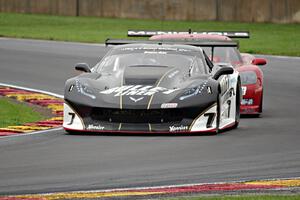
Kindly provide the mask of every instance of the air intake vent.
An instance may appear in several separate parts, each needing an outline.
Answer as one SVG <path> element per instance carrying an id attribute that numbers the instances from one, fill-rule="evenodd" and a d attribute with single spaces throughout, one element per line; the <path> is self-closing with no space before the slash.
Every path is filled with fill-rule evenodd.
<path id="1" fill-rule="evenodd" d="M 184 110 L 180 109 L 159 109 L 149 110 L 145 109 L 139 110 L 133 110 L 125 109 L 121 110 L 119 109 L 97 108 L 93 108 L 90 117 L 93 119 L 91 120 L 102 121 L 120 123 L 155 123 L 180 122 L 183 118 Z"/>
<path id="2" fill-rule="evenodd" d="M 125 78 L 125 82 L 124 85 L 155 85 L 155 84 L 157 80 L 158 79 L 145 79 L 129 78 Z"/>
<path id="3" fill-rule="evenodd" d="M 168 68 L 168 66 L 158 65 L 132 65 L 127 67 L 131 67 L 132 69 L 132 67 L 139 68 Z"/>

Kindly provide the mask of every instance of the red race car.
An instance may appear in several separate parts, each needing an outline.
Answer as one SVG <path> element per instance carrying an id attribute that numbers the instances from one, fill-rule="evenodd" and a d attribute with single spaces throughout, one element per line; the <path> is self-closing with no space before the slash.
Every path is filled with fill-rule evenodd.
<path id="1" fill-rule="evenodd" d="M 265 59 L 261 58 L 255 58 L 253 55 L 245 53 L 240 53 L 238 49 L 239 48 L 226 46 L 219 47 L 215 46 L 203 46 L 202 48 L 210 57 L 213 62 L 218 63 L 222 62 L 225 63 L 229 63 L 235 67 L 240 73 L 242 88 L 243 96 L 240 109 L 241 114 L 250 115 L 254 115 L 258 116 L 262 113 L 263 107 L 263 73 L 258 66 L 264 65 L 267 63 Z M 214 43 L 222 41 L 231 41 L 231 38 L 249 38 L 249 32 L 242 31 L 236 32 L 229 31 L 229 32 L 221 31 L 210 31 L 192 32 L 190 29 L 188 32 L 168 31 L 142 31 L 128 30 L 128 36 L 151 37 L 148 39 L 152 40 L 173 41 L 175 42 L 179 40 L 190 41 L 204 40 L 210 42 Z"/>

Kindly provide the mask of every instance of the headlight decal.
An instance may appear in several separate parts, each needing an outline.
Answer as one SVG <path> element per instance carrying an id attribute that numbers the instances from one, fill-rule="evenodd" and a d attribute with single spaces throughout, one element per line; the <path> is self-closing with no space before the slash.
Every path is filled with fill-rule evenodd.
<path id="1" fill-rule="evenodd" d="M 89 88 L 88 84 L 83 84 L 78 80 L 75 81 L 76 85 L 77 92 L 83 94 L 85 96 L 89 97 L 93 99 L 96 99 L 96 97 L 93 91 L 91 91 L 93 90 Z"/>
<path id="2" fill-rule="evenodd" d="M 182 96 L 178 99 L 180 100 L 181 100 L 181 101 L 186 99 L 197 95 L 202 93 L 203 89 L 206 88 L 207 82 L 206 80 L 205 82 L 198 86 L 191 88 L 190 88 L 184 92 Z"/>

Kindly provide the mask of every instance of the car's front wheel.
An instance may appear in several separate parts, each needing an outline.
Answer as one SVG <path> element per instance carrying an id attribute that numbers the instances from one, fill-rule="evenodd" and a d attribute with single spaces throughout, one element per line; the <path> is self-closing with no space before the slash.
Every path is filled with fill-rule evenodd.
<path id="1" fill-rule="evenodd" d="M 239 124 L 240 120 L 240 112 L 241 96 L 241 86 L 240 81 L 238 81 L 236 93 L 236 108 L 235 119 L 235 123 L 233 127 L 233 128 L 237 128 Z"/>

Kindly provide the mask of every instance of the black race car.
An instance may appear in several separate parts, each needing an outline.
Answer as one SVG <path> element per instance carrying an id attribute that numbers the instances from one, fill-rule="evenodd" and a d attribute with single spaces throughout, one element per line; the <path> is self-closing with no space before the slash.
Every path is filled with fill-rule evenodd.
<path id="1" fill-rule="evenodd" d="M 164 43 L 153 41 L 135 41 L 107 40 L 106 45 L 115 45 L 100 62 L 90 69 L 88 65 L 83 63 L 75 65 L 77 70 L 86 72 L 66 81 L 65 89 L 64 118 L 63 128 L 68 132 L 102 132 L 109 133 L 113 132 L 136 133 L 187 133 L 214 132 L 231 127 L 237 127 L 239 122 L 241 93 L 240 81 L 239 76 L 232 66 L 225 64 L 214 65 L 209 59 L 198 43 L 188 44 L 184 43 L 180 44 Z"/>

